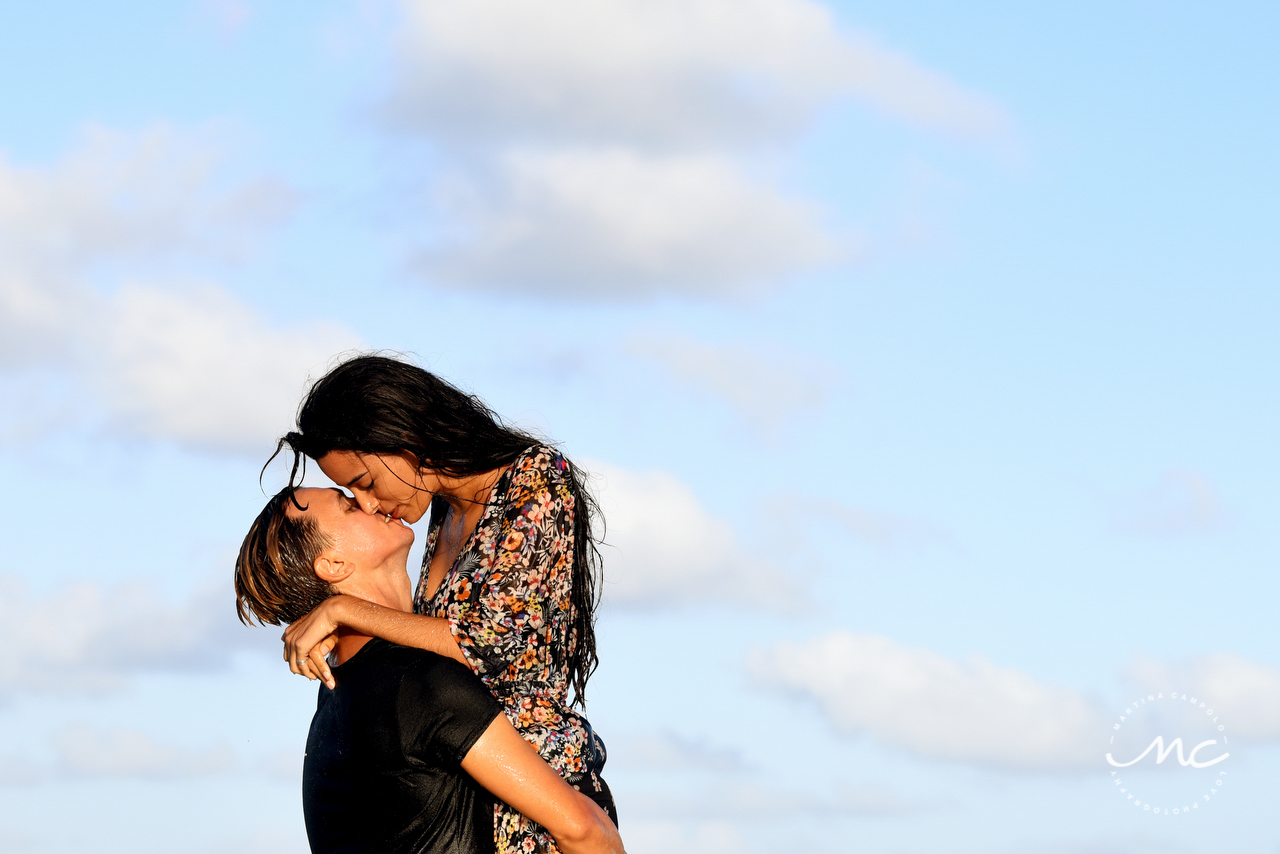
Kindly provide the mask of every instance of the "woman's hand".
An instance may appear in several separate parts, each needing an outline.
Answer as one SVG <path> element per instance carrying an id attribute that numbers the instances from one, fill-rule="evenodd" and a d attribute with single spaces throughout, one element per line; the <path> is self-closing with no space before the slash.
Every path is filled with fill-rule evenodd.
<path id="1" fill-rule="evenodd" d="M 293 673 L 312 679 L 320 679 L 331 689 L 335 687 L 335 682 L 325 657 L 337 644 L 337 628 L 344 624 L 342 612 L 347 596 L 336 595 L 327 599 L 313 610 L 286 628 L 282 636 L 284 644 L 284 657 Z"/>
<path id="2" fill-rule="evenodd" d="M 321 679 L 330 690 L 334 689 L 336 684 L 329 667 L 327 656 L 338 643 L 338 636 L 336 632 L 325 637 L 312 650 L 308 657 L 297 660 L 291 670 L 312 680 Z"/>

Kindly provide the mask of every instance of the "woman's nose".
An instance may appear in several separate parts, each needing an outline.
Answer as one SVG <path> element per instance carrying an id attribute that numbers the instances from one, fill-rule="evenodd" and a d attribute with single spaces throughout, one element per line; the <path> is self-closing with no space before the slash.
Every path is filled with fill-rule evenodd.
<path id="1" fill-rule="evenodd" d="M 370 497 L 361 501 L 361 508 L 367 513 L 373 515 L 377 515 L 379 510 L 379 504 L 376 498 Z"/>

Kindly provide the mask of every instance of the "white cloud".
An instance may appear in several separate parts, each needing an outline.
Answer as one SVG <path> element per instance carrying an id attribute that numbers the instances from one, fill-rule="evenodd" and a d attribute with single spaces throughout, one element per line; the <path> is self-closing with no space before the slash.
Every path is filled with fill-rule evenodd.
<path id="1" fill-rule="evenodd" d="M 132 134 L 92 125 L 86 128 L 78 147 L 48 168 L 19 167 L 0 157 L 0 238 L 6 271 L 42 277 L 83 273 L 106 261 L 168 259 L 191 253 L 236 258 L 251 250 L 265 228 L 290 212 L 296 200 L 295 192 L 280 180 L 265 178 L 225 185 L 218 174 L 226 157 L 213 132 L 183 133 L 162 123 Z"/>
<path id="2" fill-rule="evenodd" d="M 1224 514 L 1218 494 L 1212 482 L 1201 473 L 1187 470 L 1174 470 L 1167 473 L 1155 484 L 1130 497 L 1120 505 L 1115 513 L 1115 525 L 1119 530 L 1133 534 L 1157 536 L 1176 536 L 1208 533 L 1221 526 Z"/>
<path id="3" fill-rule="evenodd" d="M 459 233 L 423 256 L 423 269 L 433 278 L 449 283 L 515 291 L 531 288 L 544 295 L 587 299 L 640 298 L 675 289 L 725 295 L 760 288 L 795 270 L 813 267 L 838 256 L 837 244 L 822 231 L 819 210 L 809 202 L 787 198 L 762 183 L 748 179 L 732 158 L 717 154 L 652 155 L 616 148 L 522 149 L 507 152 L 498 159 L 489 187 L 459 173 L 440 199 Z"/>
<path id="4" fill-rule="evenodd" d="M 1001 854 L 1129 854 L 1142 851 L 1171 852 L 1187 851 L 1185 845 L 1175 836 L 1149 836 L 1145 834 L 1121 833 L 1111 830 L 1101 835 L 1089 835 L 1081 834 L 1082 838 L 1074 839 L 1055 839 L 1047 841 L 1038 839 L 1020 839 L 1008 846 L 989 850 Z"/>
<path id="5" fill-rule="evenodd" d="M 1029 770 L 1096 767 L 1101 760 L 1106 731 L 1105 718 L 1094 706 L 1072 690 L 1040 684 L 1027 675 L 976 657 L 961 663 L 926 650 L 906 648 L 883 637 L 835 631 L 803 643 L 785 642 L 751 660 L 752 671 L 764 682 L 815 699 L 835 727 L 850 733 L 866 732 L 882 741 L 899 746 L 925 757 Z"/>
<path id="6" fill-rule="evenodd" d="M 0 366 L 12 371 L 49 370 L 71 379 L 102 405 L 99 420 L 114 432 L 219 450 L 262 452 L 273 437 L 286 430 L 309 373 L 323 366 L 335 353 L 358 346 L 358 338 L 336 326 L 315 324 L 277 330 L 230 294 L 212 285 L 193 286 L 167 269 L 177 262 L 234 257 L 248 250 L 261 230 L 291 205 L 292 193 L 274 181 L 258 181 L 219 189 L 218 149 L 205 139 L 158 127 L 130 136 L 91 127 L 82 146 L 49 169 L 16 168 L 0 161 Z M 125 279 L 169 282 L 168 286 L 118 283 Z"/>
<path id="7" fill-rule="evenodd" d="M 656 735 L 632 737 L 615 744 L 610 751 L 610 762 L 620 765 L 670 771 L 701 771 L 717 773 L 741 772 L 745 767 L 741 754 L 735 750 L 710 745 L 704 741 L 691 739 L 667 732 Z"/>
<path id="8" fill-rule="evenodd" d="M 627 344 L 633 354 L 661 363 L 675 379 L 699 391 L 722 398 L 753 424 L 770 429 L 795 416 L 816 410 L 826 401 L 831 371 L 827 365 L 780 351 L 776 346 L 750 348 L 738 345 L 718 345 L 678 335 L 635 335 Z"/>
<path id="9" fill-rule="evenodd" d="M 841 96 L 856 97 L 909 122 L 963 136 L 992 140 L 1008 133 L 1008 120 L 997 105 L 864 36 L 839 30 L 826 6 L 807 0 L 567 0 L 549 5 L 532 5 L 515 0 L 405 0 L 408 22 L 403 42 L 403 67 L 390 109 L 394 119 L 427 132 L 473 139 L 534 139 L 690 148 L 792 136 L 820 104 Z"/>
<path id="10" fill-rule="evenodd" d="M 855 257 L 860 239 L 830 230 L 818 206 L 783 190 L 781 182 L 763 176 L 782 145 L 795 141 L 822 107 L 852 97 L 915 125 L 999 145 L 1007 144 L 1009 123 L 1000 107 L 902 55 L 837 27 L 828 8 L 810 0 L 577 0 L 539 6 L 512 0 L 405 0 L 399 71 L 384 114 L 390 126 L 428 137 L 451 167 L 436 196 L 443 219 L 452 225 L 431 242 L 420 269 L 435 283 L 565 298 L 632 299 L 670 293 L 717 296 L 751 293 L 818 266 Z"/>
<path id="11" fill-rule="evenodd" d="M 1130 678 L 1146 691 L 1190 693 L 1210 702 L 1220 713 L 1231 734 L 1258 741 L 1280 741 L 1280 671 L 1272 667 L 1248 661 L 1230 654 L 1217 654 L 1196 657 L 1177 665 L 1168 665 L 1140 656 L 1135 659 L 1129 671 Z"/>
<path id="12" fill-rule="evenodd" d="M 17 754 L 0 755 L 0 787 L 9 786 L 27 786 L 43 781 L 47 776 L 47 771 L 36 762 L 25 756 Z M 0 850 L 8 850 L 2 845 L 4 841 L 0 840 Z"/>
<path id="13" fill-rule="evenodd" d="M 221 38 L 228 41 L 236 37 L 242 32 L 253 16 L 253 9 L 247 4 L 238 0 L 203 0 L 199 6 L 200 15 L 204 21 L 213 27 Z"/>
<path id="14" fill-rule="evenodd" d="M 259 829 L 240 835 L 226 837 L 213 843 L 218 851 L 238 851 L 244 854 L 281 854 L 286 851 L 295 854 L 306 854 L 310 849 L 302 822 L 295 822 L 291 831 L 271 829 Z"/>
<path id="15" fill-rule="evenodd" d="M 647 820 L 642 818 L 634 821 L 628 820 L 626 830 L 626 843 L 629 851 L 635 854 L 738 854 L 751 850 L 751 846 L 739 827 L 732 822 L 722 821 L 702 821 L 691 823 L 664 820 Z"/>
<path id="16" fill-rule="evenodd" d="M 70 693 L 118 690 L 135 674 L 151 670 L 194 671 L 225 666 L 236 649 L 261 642 L 262 637 L 242 627 L 234 617 L 234 595 L 226 581 L 202 588 L 180 603 L 167 602 L 142 582 L 106 587 L 91 583 L 70 584 L 42 598 L 31 595 L 22 581 L 0 575 L 0 622 L 7 626 L 9 642 L 5 657 L 0 658 L 0 701 L 19 692 Z"/>
<path id="17" fill-rule="evenodd" d="M 791 792 L 765 788 L 750 782 L 739 781 L 706 789 L 692 797 L 672 792 L 632 795 L 627 805 L 641 816 L 668 819 L 721 820 L 734 822 L 781 821 L 859 815 L 884 815 L 903 812 L 916 808 L 896 795 L 879 787 L 846 787 L 820 792 Z"/>
<path id="18" fill-rule="evenodd" d="M 355 347 L 359 339 L 334 324 L 317 324 L 289 329 L 272 329 L 253 310 L 217 287 L 198 287 L 181 294 L 139 287 L 125 287 L 110 298 L 105 323 L 86 338 L 93 345 L 84 356 L 84 372 L 109 414 L 113 428 L 128 435 L 173 440 L 197 447 L 235 451 L 264 451 L 273 439 L 289 429 L 309 376 L 318 376 L 335 353 Z"/>
<path id="19" fill-rule="evenodd" d="M 821 511 L 835 520 L 846 530 L 858 538 L 874 545 L 890 548 L 909 545 L 918 546 L 946 543 L 950 538 L 946 532 L 931 523 L 922 520 L 871 512 L 834 502 L 827 502 L 821 506 Z"/>
<path id="20" fill-rule="evenodd" d="M 120 729 L 105 731 L 86 726 L 77 726 L 63 730 L 55 740 L 61 766 L 69 775 L 89 777 L 139 777 L 153 779 L 201 776 L 226 772 L 235 769 L 236 758 L 226 746 L 220 746 L 205 750 L 193 751 L 160 744 L 144 733 Z"/>
<path id="21" fill-rule="evenodd" d="M 604 600 L 611 605 L 660 607 L 711 603 L 750 603 L 778 608 L 795 607 L 803 598 L 792 578 L 749 552 L 730 523 L 705 511 L 689 487 L 665 472 L 632 472 L 610 466 L 593 464 L 591 470 L 600 476 L 594 484 L 607 523 L 606 536 L 609 545 L 602 550 L 606 566 Z"/>
<path id="22" fill-rule="evenodd" d="M 304 750 L 283 748 L 261 756 L 257 763 L 257 768 L 269 777 L 285 782 L 296 783 L 301 780 L 305 755 Z"/>

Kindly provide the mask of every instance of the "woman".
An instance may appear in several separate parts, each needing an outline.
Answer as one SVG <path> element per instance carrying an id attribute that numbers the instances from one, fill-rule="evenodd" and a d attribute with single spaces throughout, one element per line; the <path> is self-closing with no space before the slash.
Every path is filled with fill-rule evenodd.
<path id="1" fill-rule="evenodd" d="M 576 469 L 557 450 L 505 425 L 480 401 L 416 366 L 380 356 L 361 356 L 335 367 L 311 388 L 298 414 L 298 430 L 281 438 L 277 453 L 287 445 L 295 454 L 289 485 L 294 483 L 303 456 L 314 460 L 334 483 L 350 490 L 364 510 L 413 523 L 430 514 L 423 565 L 411 615 L 347 596 L 334 596 L 285 630 L 285 656 L 294 672 L 334 684 L 324 657 L 339 626 L 395 643 L 436 652 L 465 662 L 504 705 L 509 720 L 553 768 L 617 819 L 611 796 L 599 774 L 605 758 L 603 745 L 584 717 L 570 709 L 569 688 L 580 706 L 587 680 L 596 665 L 594 623 L 600 561 L 590 527 L 595 506 Z M 501 803 L 495 810 L 495 841 L 498 853 L 554 851 L 554 842 L 542 829 Z"/>

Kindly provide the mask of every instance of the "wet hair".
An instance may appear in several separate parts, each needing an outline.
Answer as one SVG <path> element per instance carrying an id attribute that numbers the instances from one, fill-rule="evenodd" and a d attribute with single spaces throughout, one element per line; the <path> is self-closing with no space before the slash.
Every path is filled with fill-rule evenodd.
<path id="1" fill-rule="evenodd" d="M 305 457 L 317 461 L 331 451 L 352 451 L 364 454 L 396 455 L 408 452 L 420 466 L 450 477 L 470 476 L 509 465 L 525 450 L 543 440 L 508 426 L 475 395 L 467 394 L 441 378 L 406 361 L 379 355 L 360 355 L 339 364 L 313 384 L 298 410 L 297 429 L 281 438 L 268 464 L 287 446 L 294 454 L 289 484 L 297 483 L 300 463 L 305 476 Z M 598 506 L 581 473 L 571 462 L 565 471 L 574 505 L 574 539 L 567 661 L 557 660 L 556 664 L 567 664 L 575 705 L 585 704 L 585 684 L 597 665 L 595 615 L 598 604 L 602 564 L 592 523 L 601 520 Z"/>
<path id="2" fill-rule="evenodd" d="M 286 487 L 270 499 L 252 525 L 242 544 L 235 565 L 236 611 L 241 622 L 250 626 L 254 618 L 261 624 L 281 625 L 291 623 L 308 613 L 336 592 L 330 584 L 321 580 L 315 573 L 315 560 L 331 544 L 313 517 L 287 515 L 287 504 L 292 503 L 301 510 L 307 509 L 298 503 L 292 487 Z"/>

